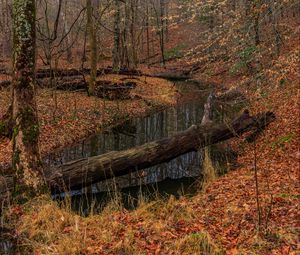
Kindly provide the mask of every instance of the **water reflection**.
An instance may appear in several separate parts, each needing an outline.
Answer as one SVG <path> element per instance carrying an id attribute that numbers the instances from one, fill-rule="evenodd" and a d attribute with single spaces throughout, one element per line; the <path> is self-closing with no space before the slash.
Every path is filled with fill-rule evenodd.
<path id="1" fill-rule="evenodd" d="M 13 243 L 9 240 L 2 237 L 0 237 L 0 254 L 3 255 L 11 255 L 15 254 L 15 247 Z"/>
<path id="2" fill-rule="evenodd" d="M 112 202 L 120 204 L 123 207 L 129 210 L 135 209 L 139 204 L 146 201 L 150 201 L 160 199 L 164 200 L 168 199 L 169 195 L 173 195 L 177 198 L 182 195 L 189 196 L 194 195 L 198 189 L 199 191 L 200 184 L 196 178 L 188 177 L 177 179 L 171 179 L 167 178 L 163 181 L 149 184 L 129 187 L 124 188 L 121 190 L 113 190 L 109 192 L 87 193 L 83 195 L 76 195 L 72 196 L 72 200 L 71 206 L 72 210 L 80 213 L 86 216 L 90 214 L 91 212 L 96 213 L 100 213 L 107 205 L 107 203 Z"/>
<path id="3" fill-rule="evenodd" d="M 108 132 L 98 134 L 90 138 L 75 146 L 64 149 L 62 152 L 49 156 L 46 160 L 47 164 L 56 165 L 61 164 L 84 157 L 88 157 L 102 154 L 110 151 L 123 150 L 155 140 L 170 136 L 175 133 L 186 129 L 192 125 L 201 122 L 203 111 L 203 101 L 206 97 L 200 98 L 198 100 L 184 104 L 174 108 L 170 108 L 160 112 L 156 113 L 144 118 L 137 118 L 127 122 L 123 125 L 115 128 Z M 167 178 L 176 179 L 184 177 L 198 176 L 200 171 L 199 167 L 201 160 L 197 152 L 188 153 L 168 162 L 150 168 L 145 171 L 136 172 L 126 176 L 116 178 L 118 187 L 134 186 L 136 185 L 161 181 Z M 94 191 L 104 191 L 110 183 L 102 182 L 94 186 Z"/>

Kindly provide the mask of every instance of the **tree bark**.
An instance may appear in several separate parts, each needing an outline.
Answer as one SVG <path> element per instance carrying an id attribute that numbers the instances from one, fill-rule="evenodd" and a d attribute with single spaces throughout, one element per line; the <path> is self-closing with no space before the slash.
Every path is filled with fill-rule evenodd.
<path id="1" fill-rule="evenodd" d="M 113 55 L 113 70 L 114 70 L 118 71 L 120 68 L 120 25 L 121 21 L 120 10 L 120 4 L 119 0 L 114 0 L 115 13 L 114 16 L 114 43 L 112 55 Z"/>
<path id="2" fill-rule="evenodd" d="M 162 63 L 164 67 L 165 65 L 165 47 L 164 36 L 165 38 L 164 31 L 164 0 L 160 0 L 160 23 L 159 28 L 160 42 L 160 46 L 162 58 Z"/>
<path id="3" fill-rule="evenodd" d="M 1 1 L 1 11 L 2 15 L 0 23 L 1 23 L 0 29 L 2 30 L 1 37 L 2 37 L 1 42 L 2 40 L 2 50 L 1 48 L 2 53 L 1 55 L 6 58 L 6 57 L 10 57 L 12 48 L 12 35 L 10 26 L 11 22 L 10 18 L 9 5 L 8 1 Z"/>
<path id="4" fill-rule="evenodd" d="M 13 5 L 14 49 L 13 68 L 13 104 L 12 108 L 13 118 L 15 122 L 15 126 L 13 130 L 13 152 L 12 163 L 16 176 L 15 188 L 19 190 L 20 186 L 26 190 L 33 190 L 37 191 L 43 183 L 43 175 L 38 144 L 39 136 L 39 127 L 35 97 L 35 48 L 36 50 L 35 39 L 36 35 L 35 30 L 35 22 L 36 18 L 35 13 L 35 0 L 29 0 L 25 1 L 21 0 L 14 0 Z"/>
<path id="5" fill-rule="evenodd" d="M 62 13 L 62 17 L 64 25 L 63 26 L 64 33 L 65 37 L 65 43 L 66 47 L 67 59 L 68 63 L 72 63 L 72 48 L 70 44 L 71 44 L 71 40 L 69 32 L 69 26 L 67 16 L 68 1 L 65 1 L 64 5 L 64 9 Z"/>
<path id="6" fill-rule="evenodd" d="M 147 52 L 147 62 L 149 65 L 150 55 L 150 48 L 149 39 L 150 41 L 149 27 L 150 23 L 149 25 L 149 8 L 147 3 L 146 10 L 146 36 Z"/>
<path id="7" fill-rule="evenodd" d="M 89 83 L 88 94 L 90 95 L 94 95 L 95 91 L 95 86 L 97 74 L 97 47 L 96 36 L 94 28 L 93 15 L 93 9 L 92 2 L 91 0 L 87 0 L 86 4 L 87 12 L 87 27 L 89 42 L 89 46 L 90 52 L 89 50 L 90 68 L 90 72 Z"/>

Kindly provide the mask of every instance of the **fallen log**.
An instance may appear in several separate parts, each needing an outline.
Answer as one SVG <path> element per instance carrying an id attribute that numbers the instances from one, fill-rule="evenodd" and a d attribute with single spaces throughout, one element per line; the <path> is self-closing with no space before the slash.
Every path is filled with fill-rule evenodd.
<path id="1" fill-rule="evenodd" d="M 52 191 L 60 191 L 80 189 L 84 187 L 103 180 L 115 177 L 120 176 L 156 165 L 160 163 L 167 162 L 181 155 L 192 151 L 196 151 L 203 147 L 223 141 L 239 135 L 248 131 L 256 131 L 265 127 L 276 118 L 272 112 L 261 113 L 254 116 L 250 116 L 248 111 L 245 111 L 240 117 L 232 121 L 231 124 L 220 124 L 216 125 L 209 123 L 205 125 L 193 126 L 168 138 L 155 141 L 137 147 L 122 151 L 114 151 L 97 156 L 82 159 L 66 163 L 60 167 L 45 169 L 44 176 Z M 0 179 L 0 190 L 2 194 L 12 189 L 12 176 L 2 176 Z"/>
<path id="2" fill-rule="evenodd" d="M 62 90 L 71 91 L 78 90 L 87 89 L 87 83 L 83 77 L 81 76 L 74 76 L 70 77 L 60 77 L 58 78 L 54 81 L 53 79 L 52 83 L 50 78 L 38 79 L 37 78 L 37 83 L 39 87 L 44 88 L 54 88 L 58 90 Z"/>
<path id="3" fill-rule="evenodd" d="M 118 98 L 126 99 L 130 98 L 129 93 L 130 90 L 136 87 L 136 83 L 128 81 L 126 82 L 121 82 L 117 83 L 112 81 L 106 80 L 98 80 L 96 86 L 97 89 L 99 87 L 98 92 L 99 90 L 98 97 L 106 97 L 110 99 L 120 99 Z M 58 90 L 74 91 L 77 90 L 87 90 L 88 84 L 85 79 L 81 76 L 77 76 L 65 77 L 64 76 L 56 79 L 56 81 L 52 81 L 53 85 L 52 86 L 50 78 L 41 78 L 37 79 L 37 83 L 39 87 L 46 88 L 54 88 Z M 11 81 L 0 81 L 0 87 L 8 87 L 11 83 Z M 109 91 L 114 91 L 113 96 L 107 95 Z M 124 91 L 124 93 L 121 92 Z"/>
<path id="4" fill-rule="evenodd" d="M 129 99 L 131 98 L 130 93 L 130 91 L 136 87 L 136 83 L 131 81 L 125 82 L 113 82 L 105 80 L 99 80 L 96 82 L 96 86 L 95 90 L 96 94 L 98 97 L 107 99 L 112 100 L 122 100 Z"/>
<path id="5" fill-rule="evenodd" d="M 41 79 L 53 77 L 65 77 L 78 76 L 82 76 L 90 73 L 90 68 L 78 69 L 74 68 L 66 69 L 51 69 L 48 68 L 44 69 L 38 69 L 36 72 L 36 77 L 37 79 Z M 97 71 L 97 75 L 110 74 L 130 75 L 134 75 L 138 76 L 141 75 L 141 72 L 137 70 L 133 70 L 125 68 L 121 68 L 120 70 L 115 70 L 111 67 L 107 67 L 105 68 L 99 68 Z M 2 74 L 11 75 L 11 73 L 7 70 L 3 70 Z"/>
<path id="6" fill-rule="evenodd" d="M 45 172 L 46 179 L 53 190 L 78 189 L 106 179 L 127 174 L 131 172 L 143 169 L 165 162 L 169 161 L 181 155 L 192 151 L 196 151 L 200 148 L 223 141 L 241 134 L 248 131 L 260 129 L 264 127 L 274 120 L 275 116 L 272 112 L 262 113 L 251 117 L 247 111 L 231 123 L 231 125 L 225 124 L 216 125 L 210 124 L 197 126 L 195 125 L 184 131 L 176 134 L 171 137 L 149 143 L 130 149 L 122 151 L 114 151 L 101 155 L 83 159 L 67 163 L 57 168 L 47 169 Z"/>
<path id="7" fill-rule="evenodd" d="M 36 74 L 36 78 L 47 78 L 57 76 L 55 77 L 72 76 L 77 76 L 91 73 L 89 68 L 85 68 L 83 69 L 58 69 L 54 70 L 48 69 L 43 69 L 37 70 Z M 111 67 L 106 67 L 108 68 L 101 68 L 97 70 L 97 75 L 111 74 L 130 75 L 140 75 L 140 73 L 138 70 L 134 70 L 126 69 L 115 70 Z"/>
<path id="8" fill-rule="evenodd" d="M 146 76 L 161 78 L 169 80 L 178 81 L 183 81 L 191 79 L 191 76 L 184 73 L 167 72 L 162 72 L 164 73 L 160 73 L 152 75 L 148 75 Z"/>
<path id="9" fill-rule="evenodd" d="M 76 78 L 67 80 L 63 79 L 57 80 L 55 83 L 54 81 L 52 87 L 51 86 L 51 82 L 49 78 L 41 79 L 37 79 L 37 81 L 36 82 L 39 87 L 43 88 L 53 88 L 60 90 L 67 90 L 71 91 L 78 90 L 86 89 L 87 88 L 87 84 L 85 80 L 82 78 L 77 78 L 77 75 Z M 0 82 L 0 89 L 9 87 L 11 85 L 11 81 L 7 80 Z"/>
<path id="10" fill-rule="evenodd" d="M 83 69 L 58 69 L 54 70 L 48 69 L 40 69 L 36 71 L 37 84 L 48 87 L 49 81 L 51 77 L 61 83 L 57 87 L 65 87 L 62 82 L 64 79 L 68 79 L 70 84 L 72 83 L 74 88 L 78 86 L 81 88 L 83 87 L 84 76 L 90 73 L 90 68 L 85 68 Z M 110 67 L 105 68 L 101 68 L 97 70 L 97 76 L 108 74 L 115 74 L 131 76 L 143 76 L 159 78 L 176 81 L 185 81 L 191 79 L 191 76 L 183 72 L 178 73 L 170 71 L 165 72 L 156 74 L 145 74 L 137 70 L 123 69 L 117 70 L 117 71 Z M 3 88 L 7 87 L 11 85 L 11 80 L 4 80 L 0 82 L 0 88 L 3 87 Z M 75 81 L 70 81 L 73 77 Z"/>

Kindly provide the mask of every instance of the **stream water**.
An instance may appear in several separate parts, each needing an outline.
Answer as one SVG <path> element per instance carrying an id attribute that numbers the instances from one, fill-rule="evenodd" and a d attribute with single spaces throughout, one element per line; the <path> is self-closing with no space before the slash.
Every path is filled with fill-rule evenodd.
<path id="1" fill-rule="evenodd" d="M 102 154 L 111 151 L 123 150 L 155 140 L 168 137 L 175 133 L 186 129 L 192 125 L 201 122 L 203 108 L 203 104 L 202 100 L 192 101 L 174 108 L 170 108 L 153 114 L 147 117 L 141 118 L 136 118 L 126 122 L 122 125 L 114 128 L 109 131 L 97 134 L 89 138 L 74 146 L 66 148 L 62 151 L 50 156 L 46 160 L 47 164 L 58 165 L 65 163 L 69 161 Z M 167 178 L 174 179 L 178 179 L 182 177 L 193 177 L 199 175 L 199 169 L 200 159 L 197 153 L 193 152 L 181 156 L 167 163 L 164 163 L 150 168 L 145 171 L 141 171 L 115 179 L 119 188 L 148 183 L 158 182 Z M 102 182 L 93 186 L 93 192 L 108 190 L 108 182 Z"/>
<path id="2" fill-rule="evenodd" d="M 4 237 L 2 238 L 0 235 L 0 254 L 3 255 L 14 255 L 15 253 L 15 246 L 13 242 L 12 242 L 8 239 Z"/>
<path id="3" fill-rule="evenodd" d="M 180 93 L 193 93 L 194 100 L 152 114 L 146 117 L 133 119 L 108 131 L 99 133 L 90 137 L 75 145 L 68 147 L 61 151 L 50 155 L 45 159 L 45 163 L 49 166 L 64 164 L 69 161 L 102 154 L 111 151 L 123 150 L 155 140 L 168 137 L 177 132 L 182 131 L 188 128 L 193 124 L 200 124 L 203 114 L 203 107 L 209 92 L 201 90 L 194 84 L 182 82 L 176 85 Z M 196 152 L 190 152 L 174 159 L 169 162 L 163 163 L 147 169 L 106 181 L 99 182 L 81 191 L 72 191 L 72 205 L 77 212 L 79 210 L 85 214 L 90 210 L 91 202 L 98 208 L 102 208 L 112 194 L 119 190 L 125 207 L 134 207 L 138 198 L 141 194 L 149 199 L 155 195 L 166 195 L 193 194 L 197 189 L 197 185 L 195 185 L 202 175 L 202 153 Z M 215 166 L 219 169 L 224 170 L 225 163 L 235 154 L 228 153 L 228 149 L 221 146 L 212 146 L 211 157 Z M 128 197 L 132 199 L 128 203 Z"/>
<path id="4" fill-rule="evenodd" d="M 72 209 L 83 215 L 88 215 L 92 209 L 94 213 L 101 211 L 108 201 L 118 196 L 125 207 L 131 209 L 136 207 L 140 198 L 143 197 L 149 200 L 159 197 L 172 195 L 179 196 L 180 194 L 193 195 L 199 188 L 199 184 L 202 178 L 202 164 L 203 154 L 198 152 L 192 152 L 180 156 L 168 162 L 140 171 L 124 176 L 118 177 L 112 180 L 105 181 L 98 183 L 79 191 L 72 191 L 71 203 Z M 200 90 L 196 84 L 186 83 L 184 82 L 176 84 L 180 93 L 193 93 L 193 100 L 183 104 L 154 113 L 146 117 L 133 119 L 108 131 L 96 134 L 72 146 L 67 147 L 60 151 L 52 154 L 48 156 L 44 159 L 46 166 L 57 165 L 63 164 L 69 161 L 102 154 L 110 151 L 123 150 L 155 140 L 168 137 L 175 133 L 186 129 L 193 124 L 200 124 L 203 114 L 203 107 L 209 93 L 209 91 Z M 226 163 L 233 160 L 236 156 L 229 148 L 223 145 L 211 146 L 211 157 L 213 165 L 220 171 L 226 169 Z M 9 255 L 14 253 L 14 246 L 9 240 L 0 238 L 0 254 Z M 65 194 L 60 194 L 59 199 L 63 199 Z"/>

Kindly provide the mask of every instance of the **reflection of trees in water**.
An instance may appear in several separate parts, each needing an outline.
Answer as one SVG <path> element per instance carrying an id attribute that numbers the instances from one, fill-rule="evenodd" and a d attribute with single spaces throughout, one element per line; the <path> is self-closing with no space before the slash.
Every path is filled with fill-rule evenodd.
<path id="1" fill-rule="evenodd" d="M 14 243 L 10 240 L 0 239 L 0 252 L 4 252 L 0 254 L 15 254 L 15 247 Z"/>
<path id="2" fill-rule="evenodd" d="M 98 134 L 87 139 L 79 145 L 67 148 L 61 153 L 46 159 L 47 164 L 58 165 L 69 161 L 91 156 L 99 155 L 114 150 L 123 150 L 155 140 L 170 136 L 179 131 L 185 130 L 193 124 L 198 124 L 201 120 L 203 112 L 203 102 L 193 102 L 159 112 L 145 118 L 137 118 L 127 122 L 124 125 L 115 127 L 111 131 Z M 114 182 L 120 187 L 132 186 L 161 181 L 167 178 L 177 179 L 183 177 L 191 177 L 198 176 L 202 162 L 200 153 L 194 152 L 179 156 L 169 162 L 158 165 L 145 170 L 134 172 L 128 175 L 101 182 L 95 185 L 93 189 L 100 190 L 105 190 L 107 186 L 113 186 Z"/>

